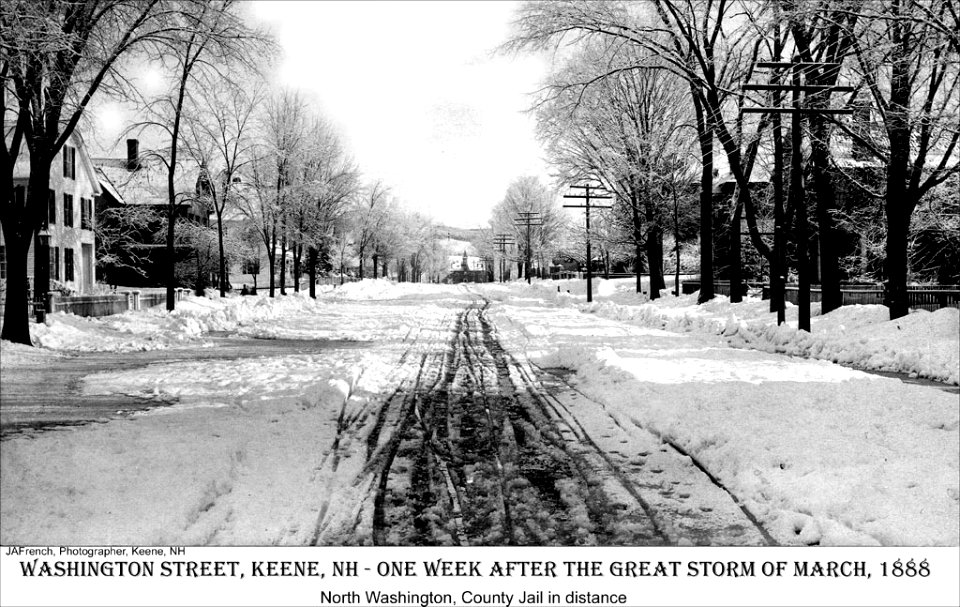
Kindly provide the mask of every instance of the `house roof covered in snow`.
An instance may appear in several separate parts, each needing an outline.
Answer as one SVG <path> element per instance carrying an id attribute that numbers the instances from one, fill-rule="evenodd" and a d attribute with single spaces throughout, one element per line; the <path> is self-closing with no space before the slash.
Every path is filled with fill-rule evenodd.
<path id="1" fill-rule="evenodd" d="M 96 158 L 92 160 L 96 168 L 98 177 L 105 190 L 123 204 L 132 205 L 163 206 L 168 204 L 167 174 L 162 168 L 155 166 L 142 166 L 134 170 L 127 168 L 127 159 L 111 158 Z M 178 205 L 192 205 L 195 201 L 197 180 L 200 168 L 194 169 L 179 169 L 175 175 L 175 190 Z"/>

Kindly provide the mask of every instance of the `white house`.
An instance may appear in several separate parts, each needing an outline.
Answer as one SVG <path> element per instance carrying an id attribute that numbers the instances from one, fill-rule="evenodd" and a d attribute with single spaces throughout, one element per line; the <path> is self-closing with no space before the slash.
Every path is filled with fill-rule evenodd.
<path id="1" fill-rule="evenodd" d="M 28 275 L 32 288 L 37 275 L 42 275 L 40 257 L 49 255 L 51 290 L 59 284 L 77 293 L 86 293 L 92 291 L 95 274 L 95 224 L 94 201 L 101 191 L 95 172 L 81 137 L 75 133 L 68 140 L 52 164 L 45 220 L 28 253 Z M 17 198 L 26 196 L 29 178 L 29 152 L 24 145 L 14 171 L 14 191 Z M 5 261 L 4 243 L 0 233 L 0 260 Z M 6 264 L 2 264 L 2 279 L 6 278 Z"/>

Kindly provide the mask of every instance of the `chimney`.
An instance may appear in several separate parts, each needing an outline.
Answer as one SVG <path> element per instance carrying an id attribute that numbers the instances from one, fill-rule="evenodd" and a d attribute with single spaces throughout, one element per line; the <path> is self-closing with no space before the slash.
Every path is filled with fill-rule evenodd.
<path id="1" fill-rule="evenodd" d="M 127 149 L 127 170 L 133 171 L 140 168 L 139 157 L 139 145 L 137 139 L 126 139 Z"/>

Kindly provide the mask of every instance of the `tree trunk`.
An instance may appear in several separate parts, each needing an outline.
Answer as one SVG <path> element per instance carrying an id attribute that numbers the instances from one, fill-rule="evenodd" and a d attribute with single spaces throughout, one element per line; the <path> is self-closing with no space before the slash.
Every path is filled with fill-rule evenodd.
<path id="1" fill-rule="evenodd" d="M 743 207 L 739 200 L 738 194 L 733 216 L 731 222 L 730 231 L 730 303 L 738 303 L 742 301 L 742 263 L 741 222 Z"/>
<path id="2" fill-rule="evenodd" d="M 287 247 L 286 234 L 282 233 L 280 240 L 280 265 L 279 269 L 280 291 L 280 295 L 286 295 L 286 259 Z"/>
<path id="3" fill-rule="evenodd" d="M 276 281 L 276 277 L 275 273 L 276 269 L 276 253 L 268 253 L 269 271 L 269 297 L 273 298 L 275 297 Z"/>
<path id="4" fill-rule="evenodd" d="M 167 229 L 166 242 L 167 264 L 166 297 L 166 310 L 171 311 L 175 310 L 176 265 L 176 255 L 174 243 L 175 237 L 175 229 L 176 215 L 174 203 L 169 203 L 167 211 Z M 169 182 L 172 184 L 172 174 Z"/>
<path id="5" fill-rule="evenodd" d="M 636 293 L 642 293 L 643 248 L 642 241 L 642 219 L 640 213 L 638 197 L 635 190 L 631 189 L 631 208 L 632 230 L 634 249 L 634 269 L 636 280 Z"/>
<path id="6" fill-rule="evenodd" d="M 5 303 L 2 334 L 0 338 L 19 344 L 31 345 L 28 300 L 29 295 L 28 264 L 27 257 L 33 236 L 26 219 L 5 217 L 2 225 L 6 255 L 7 270 Z"/>
<path id="7" fill-rule="evenodd" d="M 8 197 L 2 207 L 6 211 L 0 218 L 6 251 L 7 275 L 2 339 L 26 345 L 32 345 L 30 336 L 29 297 L 33 296 L 34 301 L 45 301 L 49 285 L 49 251 L 45 259 L 39 256 L 43 253 L 35 250 L 35 259 L 38 263 L 35 273 L 35 284 L 31 294 L 28 273 L 28 254 L 42 219 L 47 211 L 47 200 L 50 182 L 51 156 L 32 149 L 30 159 L 30 178 L 24 197 L 23 207 L 17 207 L 12 172 L 5 175 L 3 194 Z"/>
<path id="8" fill-rule="evenodd" d="M 674 204 L 674 249 L 676 258 L 675 271 L 675 288 L 674 295 L 678 297 L 681 295 L 680 277 L 681 267 L 681 252 L 679 227 L 679 201 L 676 189 L 676 182 L 672 181 L 671 186 Z"/>
<path id="9" fill-rule="evenodd" d="M 660 233 L 661 228 L 656 220 L 652 202 L 649 197 L 645 205 L 647 230 L 646 239 L 646 252 L 650 279 L 649 288 L 649 298 L 652 300 L 660 297 L 660 290 L 663 286 L 662 263 L 662 243 Z"/>
<path id="10" fill-rule="evenodd" d="M 293 264 L 294 286 L 294 292 L 297 293 L 300 291 L 301 261 L 302 251 L 302 245 L 294 244 L 293 247 Z"/>
<path id="11" fill-rule="evenodd" d="M 907 199 L 907 186 L 910 143 L 910 130 L 908 112 L 911 90 L 909 40 L 903 30 L 904 24 L 895 22 L 890 25 L 892 34 L 891 73 L 891 92 L 886 124 L 890 146 L 890 159 L 887 167 L 885 209 L 887 232 L 885 247 L 886 258 L 884 263 L 886 294 L 885 298 L 891 320 L 906 316 L 909 312 L 906 289 L 908 266 L 907 256 L 909 227 L 912 212 Z"/>
<path id="12" fill-rule="evenodd" d="M 314 246 L 310 246 L 308 249 L 308 265 L 309 287 L 309 297 L 315 299 L 316 297 L 316 284 L 317 278 L 316 273 L 318 262 L 318 249 Z"/>
<path id="13" fill-rule="evenodd" d="M 713 232 L 712 228 L 713 218 L 712 200 L 713 186 L 713 135 L 706 123 L 702 104 L 695 90 L 693 95 L 696 117 L 696 125 L 701 156 L 702 168 L 700 182 L 700 289 L 698 299 L 698 304 L 706 303 L 714 297 L 713 281 L 714 277 L 713 258 Z"/>
<path id="14" fill-rule="evenodd" d="M 226 271 L 225 252 L 223 237 L 222 214 L 221 208 L 216 207 L 217 221 L 218 244 L 219 258 L 219 289 L 221 297 L 225 297 L 226 291 L 227 275 Z"/>
<path id="15" fill-rule="evenodd" d="M 772 176 L 774 203 L 774 242 L 773 251 L 770 262 L 770 311 L 777 313 L 778 325 L 785 323 L 785 288 L 787 275 L 786 260 L 786 227 L 784 204 L 783 178 L 784 170 L 784 149 L 780 114 L 774 114 L 772 118 L 773 122 L 774 154 L 774 166 Z M 779 93 L 775 93 L 775 105 L 780 104 Z"/>
<path id="16" fill-rule="evenodd" d="M 379 257 L 375 252 L 372 256 L 373 275 L 372 277 L 375 281 L 378 277 L 378 265 Z"/>
<path id="17" fill-rule="evenodd" d="M 842 302 L 839 261 L 837 251 L 837 239 L 833 215 L 836 205 L 835 190 L 829 172 L 829 152 L 826 141 L 828 131 L 822 116 L 812 115 L 808 118 L 812 123 L 811 155 L 813 162 L 813 178 L 816 197 L 816 212 L 818 228 L 821 291 L 822 295 L 821 313 L 827 313 L 840 307 Z"/>

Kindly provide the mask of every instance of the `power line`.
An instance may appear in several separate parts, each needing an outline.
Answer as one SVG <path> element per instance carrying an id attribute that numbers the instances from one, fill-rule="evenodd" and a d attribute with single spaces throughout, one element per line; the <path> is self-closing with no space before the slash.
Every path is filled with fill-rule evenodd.
<path id="1" fill-rule="evenodd" d="M 566 208 L 585 208 L 586 238 L 587 276 L 587 303 L 592 302 L 592 260 L 590 236 L 590 209 L 609 209 L 613 207 L 609 206 L 591 206 L 590 201 L 598 199 L 609 199 L 613 197 L 608 194 L 597 194 L 591 195 L 591 188 L 605 192 L 601 187 L 587 185 L 581 186 L 574 185 L 569 188 L 576 189 L 581 189 L 585 190 L 585 194 L 581 195 L 563 195 L 564 198 L 584 199 L 586 204 L 580 205 L 562 205 Z"/>

